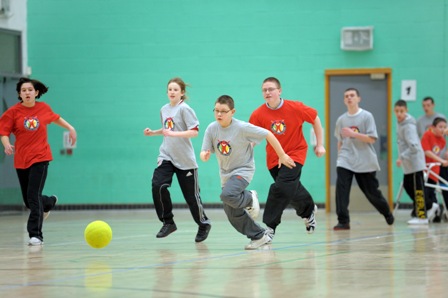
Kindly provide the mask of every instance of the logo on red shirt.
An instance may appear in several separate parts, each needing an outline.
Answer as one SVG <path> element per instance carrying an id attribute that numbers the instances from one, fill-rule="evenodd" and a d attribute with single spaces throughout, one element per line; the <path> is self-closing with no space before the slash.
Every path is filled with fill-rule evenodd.
<path id="1" fill-rule="evenodd" d="M 217 148 L 220 153 L 225 156 L 229 156 L 232 150 L 232 148 L 229 141 L 220 141 L 218 140 Z"/>
<path id="2" fill-rule="evenodd" d="M 175 124 L 173 118 L 169 117 L 168 119 L 167 117 L 164 123 L 164 125 L 165 129 L 175 130 L 174 129 Z"/>
<path id="3" fill-rule="evenodd" d="M 432 152 L 437 155 L 439 155 L 441 150 L 439 146 L 437 145 L 436 145 L 432 148 Z"/>
<path id="4" fill-rule="evenodd" d="M 24 127 L 26 130 L 33 131 L 38 129 L 40 123 L 37 117 L 38 116 L 33 116 L 35 117 L 28 117 L 24 119 Z"/>
<path id="5" fill-rule="evenodd" d="M 275 121 L 271 121 L 271 131 L 275 134 L 284 134 L 286 130 L 286 125 L 284 121 L 285 120 L 273 120 Z"/>

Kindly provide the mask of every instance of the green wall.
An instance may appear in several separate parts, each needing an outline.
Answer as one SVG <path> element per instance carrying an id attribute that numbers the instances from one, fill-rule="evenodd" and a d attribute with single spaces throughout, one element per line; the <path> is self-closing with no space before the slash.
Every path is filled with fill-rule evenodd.
<path id="1" fill-rule="evenodd" d="M 393 102 L 400 97 L 400 80 L 417 79 L 418 101 L 410 103 L 410 112 L 416 116 L 422 114 L 420 101 L 423 96 L 432 95 L 436 100 L 438 110 L 448 115 L 447 97 L 448 23 L 448 0 L 412 1 L 359 1 L 355 0 L 337 1 L 332 0 L 308 1 L 286 0 L 282 1 L 238 0 L 219 1 L 179 0 L 128 1 L 110 0 L 42 0 L 28 2 L 28 33 L 29 63 L 33 71 L 32 77 L 40 79 L 51 87 L 43 99 L 77 128 L 79 143 L 72 156 L 61 155 L 62 130 L 53 124 L 49 129 L 54 158 L 49 170 L 46 192 L 59 194 L 61 204 L 151 203 L 151 179 L 161 141 L 160 137 L 144 137 L 142 132 L 145 127 L 160 128 L 159 109 L 167 102 L 166 83 L 172 76 L 180 76 L 192 86 L 188 89 L 189 103 L 195 110 L 201 123 L 200 136 L 193 141 L 198 156 L 205 128 L 213 120 L 212 107 L 218 95 L 229 94 L 236 100 L 237 118 L 247 121 L 251 112 L 262 103 L 261 81 L 268 76 L 276 76 L 282 81 L 284 98 L 299 100 L 318 109 L 321 120 L 325 120 L 324 69 L 391 67 L 393 72 Z M 340 29 L 346 26 L 374 26 L 374 50 L 366 52 L 347 52 L 340 50 Z M 301 180 L 319 203 L 325 202 L 325 159 L 318 159 L 310 152 Z M 216 159 L 203 163 L 198 159 L 202 198 L 205 203 L 219 202 L 219 180 Z M 250 187 L 258 190 L 263 201 L 271 180 L 265 167 L 264 145 L 256 148 L 257 171 Z M 172 189 L 173 202 L 184 202 L 175 179 Z M 394 185 L 398 186 L 402 174 L 400 169 L 394 168 Z M 305 125 L 305 134 L 308 139 L 310 125 Z"/>

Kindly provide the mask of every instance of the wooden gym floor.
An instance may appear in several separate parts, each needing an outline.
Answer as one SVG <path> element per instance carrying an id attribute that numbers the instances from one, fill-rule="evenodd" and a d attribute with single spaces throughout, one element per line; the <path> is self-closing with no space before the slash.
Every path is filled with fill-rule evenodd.
<path id="1" fill-rule="evenodd" d="M 222 209 L 205 210 L 212 221 L 212 228 L 208 240 L 197 245 L 194 241 L 197 228 L 187 209 L 176 209 L 174 213 L 178 230 L 166 238 L 158 239 L 154 236 L 162 225 L 155 219 L 155 210 L 96 211 L 54 211 L 44 223 L 44 247 L 27 247 L 26 221 L 28 213 L 0 216 L 0 297 L 218 297 L 448 297 L 448 223 L 432 224 L 426 227 L 410 227 L 405 223 L 409 218 L 409 210 L 398 210 L 394 227 L 387 226 L 383 217 L 376 212 L 352 213 L 351 231 L 332 231 L 337 216 L 320 210 L 317 215 L 318 227 L 313 235 L 306 234 L 303 222 L 297 218 L 292 210 L 286 210 L 272 245 L 256 251 L 245 251 L 244 246 L 250 241 L 230 227 Z M 93 220 L 103 220 L 109 223 L 113 231 L 113 241 L 105 249 L 92 249 L 84 241 L 83 234 L 85 226 Z"/>

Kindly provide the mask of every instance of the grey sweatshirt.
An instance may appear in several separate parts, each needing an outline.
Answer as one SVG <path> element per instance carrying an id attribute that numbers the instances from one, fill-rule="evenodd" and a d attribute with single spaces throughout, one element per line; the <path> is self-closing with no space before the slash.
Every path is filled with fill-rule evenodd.
<path id="1" fill-rule="evenodd" d="M 402 167 L 404 174 L 408 174 L 413 173 L 424 170 L 426 167 L 425 157 L 417 131 L 416 121 L 411 115 L 407 114 L 406 118 L 401 122 L 397 122 L 397 140 L 398 144 L 399 156 L 402 162 Z"/>

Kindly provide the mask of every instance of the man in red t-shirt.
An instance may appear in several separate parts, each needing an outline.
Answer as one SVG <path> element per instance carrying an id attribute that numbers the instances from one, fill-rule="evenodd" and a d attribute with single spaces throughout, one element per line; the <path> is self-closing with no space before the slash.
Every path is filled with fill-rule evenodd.
<path id="1" fill-rule="evenodd" d="M 315 132 L 317 143 L 314 149 L 316 156 L 320 157 L 324 155 L 326 151 L 323 145 L 323 137 L 322 126 L 316 110 L 299 102 L 280 98 L 282 90 L 279 80 L 273 77 L 263 80 L 262 89 L 263 96 L 266 102 L 254 111 L 251 116 L 249 122 L 260 127 L 270 130 L 277 137 L 285 152 L 296 162 L 296 167 L 290 169 L 284 166 L 279 166 L 278 158 L 273 148 L 268 144 L 266 145 L 267 165 L 274 182 L 270 187 L 263 217 L 263 221 L 274 235 L 276 227 L 280 224 L 283 211 L 290 203 L 298 215 L 303 219 L 308 233 L 313 233 L 316 225 L 315 214 L 317 208 L 312 197 L 300 181 L 301 171 L 305 161 L 308 147 L 302 131 L 302 126 L 304 122 L 312 123 Z"/>

